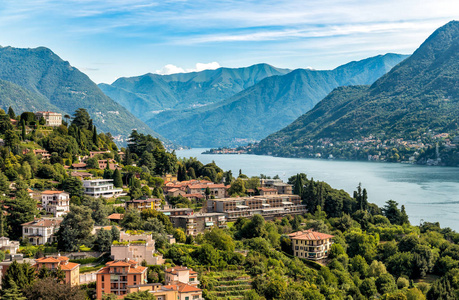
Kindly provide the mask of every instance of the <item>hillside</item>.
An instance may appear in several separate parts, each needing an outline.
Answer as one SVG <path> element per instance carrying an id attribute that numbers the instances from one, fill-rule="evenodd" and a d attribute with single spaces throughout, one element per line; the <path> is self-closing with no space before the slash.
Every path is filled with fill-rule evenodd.
<path id="1" fill-rule="evenodd" d="M 315 151 L 319 141 L 335 144 L 339 142 L 359 141 L 360 145 L 365 140 L 380 141 L 381 146 L 391 139 L 402 139 L 395 142 L 413 148 L 418 145 L 418 153 L 434 146 L 438 142 L 438 138 L 449 135 L 453 137 L 458 134 L 459 94 L 459 22 L 453 21 L 438 29 L 416 50 L 412 56 L 395 67 L 387 74 L 368 87 L 339 88 L 335 90 L 310 111 L 285 128 L 261 141 L 255 152 L 282 155 L 309 156 L 311 148 Z M 442 141 L 442 145 L 448 146 L 448 141 Z"/>
<path id="2" fill-rule="evenodd" d="M 354 84 L 371 84 L 407 56 L 395 54 L 386 54 L 347 64 L 333 70 L 325 71 L 298 69 L 281 76 L 271 76 L 248 88 L 228 99 L 217 103 L 195 109 L 188 109 L 162 112 L 145 122 L 155 131 L 180 144 L 197 147 L 205 147 L 241 144 L 260 139 L 292 122 L 296 118 L 309 110 L 332 90 L 339 86 Z"/>
<path id="3" fill-rule="evenodd" d="M 153 117 L 158 112 L 171 109 L 180 109 L 200 106 L 218 102 L 230 97 L 243 90 L 255 84 L 265 78 L 275 75 L 283 75 L 291 70 L 276 68 L 266 64 L 258 64 L 249 67 L 241 68 L 219 68 L 215 70 L 206 70 L 199 72 L 184 73 L 167 75 L 147 74 L 141 76 L 126 78 L 120 78 L 110 85 L 106 84 L 98 84 L 104 93 L 125 107 L 137 117 L 142 120 L 147 120 Z"/>
<path id="4" fill-rule="evenodd" d="M 0 79 L 16 84 L 29 92 L 25 98 L 17 94 L 13 107 L 16 111 L 40 109 L 58 110 L 71 115 L 77 108 L 85 108 L 91 115 L 95 124 L 101 131 L 110 132 L 115 136 L 127 137 L 134 128 L 142 132 L 158 136 L 147 126 L 130 113 L 123 107 L 108 97 L 84 74 L 60 58 L 49 49 L 42 47 L 31 49 L 22 49 L 10 47 L 1 47 L 0 52 Z M 11 101 L 7 103 L 5 98 L 0 98 L 0 107 L 8 107 Z M 21 89 L 17 93 L 24 93 Z M 36 99 L 31 102 L 31 98 Z"/>

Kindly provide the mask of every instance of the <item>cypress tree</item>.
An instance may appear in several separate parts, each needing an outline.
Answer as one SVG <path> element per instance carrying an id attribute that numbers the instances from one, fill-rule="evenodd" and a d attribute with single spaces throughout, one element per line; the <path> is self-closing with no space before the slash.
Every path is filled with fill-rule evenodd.
<path id="1" fill-rule="evenodd" d="M 8 114 L 11 119 L 15 119 L 16 116 L 15 115 L 13 108 L 10 106 L 8 109 Z"/>
<path id="2" fill-rule="evenodd" d="M 27 298 L 23 296 L 23 295 L 20 291 L 16 283 L 11 279 L 9 279 L 8 286 L 9 284 L 9 288 L 3 290 L 3 294 L 2 299 L 7 300 L 27 300 Z"/>
<path id="3" fill-rule="evenodd" d="M 121 173 L 119 169 L 115 169 L 113 176 L 114 182 L 114 186 L 118 188 L 121 188 L 123 185 Z"/>
<path id="4" fill-rule="evenodd" d="M 93 144 L 97 147 L 99 147 L 98 138 L 96 127 L 97 126 L 93 126 Z"/>
<path id="5" fill-rule="evenodd" d="M 25 121 L 26 120 L 22 120 L 21 124 L 22 126 L 22 140 L 25 141 L 26 136 Z"/>

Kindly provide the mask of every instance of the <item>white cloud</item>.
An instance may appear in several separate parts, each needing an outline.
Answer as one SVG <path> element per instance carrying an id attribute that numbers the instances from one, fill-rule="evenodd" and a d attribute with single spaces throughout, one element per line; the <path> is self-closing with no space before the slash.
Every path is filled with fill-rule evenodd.
<path id="1" fill-rule="evenodd" d="M 155 73 L 158 74 L 163 75 L 167 75 L 179 73 L 182 73 L 197 72 L 205 70 L 213 70 L 217 69 L 221 67 L 219 63 L 217 62 L 211 62 L 209 63 L 196 63 L 195 68 L 190 68 L 184 69 L 180 67 L 170 64 L 165 65 L 161 70 L 156 70 Z"/>

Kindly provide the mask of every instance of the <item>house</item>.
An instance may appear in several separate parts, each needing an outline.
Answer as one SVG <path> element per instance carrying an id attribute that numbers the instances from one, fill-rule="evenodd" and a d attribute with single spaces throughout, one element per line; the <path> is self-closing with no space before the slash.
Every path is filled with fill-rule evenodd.
<path id="1" fill-rule="evenodd" d="M 272 195 L 276 195 L 278 194 L 278 190 L 274 188 L 270 188 L 263 187 L 259 188 L 258 189 L 259 193 L 261 196 Z"/>
<path id="2" fill-rule="evenodd" d="M 102 299 L 103 295 L 112 293 L 118 296 L 125 296 L 128 292 L 128 286 L 132 286 L 142 284 L 147 281 L 147 268 L 140 265 L 137 261 L 129 260 L 119 260 L 107 262 L 105 267 L 101 268 L 96 274 L 96 299 Z"/>
<path id="3" fill-rule="evenodd" d="M 157 210 L 167 216 L 177 216 L 188 215 L 192 215 L 194 211 L 193 210 L 192 208 L 177 208 L 173 209 L 167 209 Z"/>
<path id="4" fill-rule="evenodd" d="M 230 187 L 223 184 L 215 184 L 211 183 L 213 184 L 191 184 L 187 186 L 186 190 L 187 194 L 194 194 L 198 193 L 205 196 L 206 191 L 208 188 L 210 192 L 209 196 L 213 196 L 215 198 L 223 198 L 227 196 L 227 189 Z"/>
<path id="5" fill-rule="evenodd" d="M 177 181 L 177 176 L 172 174 L 167 174 L 161 177 L 165 182 L 170 181 L 168 182 Z"/>
<path id="6" fill-rule="evenodd" d="M 36 120 L 40 120 L 43 116 L 44 120 L 45 118 L 46 124 L 44 125 L 49 126 L 58 126 L 62 125 L 62 114 L 54 112 L 46 111 L 38 111 L 40 112 L 36 112 L 35 115 Z"/>
<path id="7" fill-rule="evenodd" d="M 45 160 L 50 158 L 51 156 L 47 150 L 41 149 L 37 149 L 33 150 L 33 153 L 37 156 L 39 156 L 40 155 L 42 160 Z"/>
<path id="8" fill-rule="evenodd" d="M 183 197 L 184 197 L 191 201 L 200 201 L 206 198 L 202 195 L 198 193 L 195 194 L 184 194 Z"/>
<path id="9" fill-rule="evenodd" d="M 89 153 L 89 157 L 92 158 L 97 155 L 100 154 L 102 155 L 106 153 L 110 153 L 110 151 L 90 151 Z"/>
<path id="10" fill-rule="evenodd" d="M 83 180 L 84 194 L 94 198 L 102 197 L 106 198 L 115 197 L 119 196 L 123 191 L 123 189 L 115 188 L 113 183 L 113 179 L 95 179 L 93 180 Z"/>
<path id="11" fill-rule="evenodd" d="M 197 272 L 193 271 L 193 270 L 186 267 L 180 266 L 175 266 L 177 267 L 167 268 L 165 271 L 165 283 L 166 285 L 171 284 L 178 282 L 179 282 L 193 286 L 198 286 L 199 282 L 197 278 Z"/>
<path id="12" fill-rule="evenodd" d="M 161 208 L 161 204 L 162 200 L 158 198 L 150 198 L 146 199 L 142 199 L 126 201 L 125 203 L 127 209 L 132 208 L 130 209 L 135 209 L 140 211 L 148 209 L 153 209 L 157 210 Z"/>
<path id="13" fill-rule="evenodd" d="M 99 169 L 101 169 L 102 170 L 107 168 L 107 164 L 110 170 L 121 169 L 118 165 L 115 160 L 111 159 L 106 159 L 102 160 L 98 160 Z"/>
<path id="14" fill-rule="evenodd" d="M 227 220 L 235 220 L 240 217 L 251 217 L 256 214 L 260 214 L 266 218 L 271 218 L 281 217 L 288 214 L 292 215 L 299 214 L 303 214 L 307 212 L 306 205 L 302 204 L 301 198 L 297 195 L 269 195 L 265 196 L 242 197 L 236 198 L 212 199 L 207 200 L 207 212 L 216 212 L 225 213 Z"/>
<path id="15" fill-rule="evenodd" d="M 70 196 L 68 193 L 61 191 L 54 191 L 48 190 L 41 193 L 42 197 L 42 204 L 43 208 L 47 213 L 51 214 L 55 217 L 62 217 L 70 211 Z"/>
<path id="16" fill-rule="evenodd" d="M 122 219 L 124 218 L 124 214 L 114 213 L 112 214 L 107 217 L 110 222 L 114 222 L 119 224 Z"/>
<path id="17" fill-rule="evenodd" d="M 143 284 L 136 285 L 132 286 L 128 286 L 128 293 L 132 293 L 144 291 L 148 291 L 155 296 L 155 299 L 160 300 L 203 300 L 202 294 L 202 290 L 194 286 L 179 282 L 173 284 L 163 285 L 159 283 Z"/>
<path id="18" fill-rule="evenodd" d="M 92 178 L 93 176 L 93 174 L 86 172 L 72 172 L 71 171 L 70 176 L 75 177 L 76 177 L 81 180 L 87 180 Z"/>
<path id="19" fill-rule="evenodd" d="M 111 255 L 112 259 L 117 260 L 135 260 L 141 262 L 146 261 L 148 265 L 159 265 L 164 264 L 165 260 L 163 259 L 162 255 L 155 250 L 155 242 L 152 238 L 151 232 L 147 233 L 137 234 L 133 232 L 126 232 L 122 231 L 120 234 L 120 242 L 115 241 L 111 247 Z"/>
<path id="20" fill-rule="evenodd" d="M 41 245 L 47 243 L 51 243 L 55 241 L 55 234 L 58 230 L 61 222 L 62 222 L 62 218 L 42 218 L 40 219 L 36 219 L 33 221 L 21 224 L 22 228 L 22 237 L 27 240 L 33 245 Z"/>
<path id="21" fill-rule="evenodd" d="M 273 188 L 277 190 L 277 194 L 293 194 L 293 186 L 289 184 L 285 183 L 280 179 L 261 179 L 260 182 L 262 188 Z"/>
<path id="22" fill-rule="evenodd" d="M 223 213 L 197 213 L 197 214 L 181 216 L 169 216 L 171 222 L 175 228 L 182 228 L 186 235 L 191 235 L 196 236 L 197 234 L 202 233 L 206 230 L 214 227 L 225 228 L 227 227 L 226 222 L 226 215 Z"/>
<path id="23" fill-rule="evenodd" d="M 10 241 L 8 237 L 0 237 L 0 250 L 8 254 L 12 255 L 16 254 L 19 248 L 19 242 L 17 241 Z"/>
<path id="24" fill-rule="evenodd" d="M 72 167 L 72 169 L 77 170 L 86 170 L 87 164 L 85 163 L 75 163 L 71 165 Z"/>
<path id="25" fill-rule="evenodd" d="M 294 256 L 307 259 L 314 260 L 318 260 L 326 258 L 333 242 L 332 239 L 334 236 L 328 234 L 317 232 L 310 230 L 305 230 L 292 233 L 288 235 L 292 242 L 292 248 Z"/>
<path id="26" fill-rule="evenodd" d="M 64 282 L 73 286 L 77 286 L 80 284 L 79 277 L 79 264 L 70 262 L 68 257 L 57 255 L 59 256 L 45 257 L 39 258 L 35 260 L 35 266 L 37 270 L 42 268 L 46 268 L 51 270 L 55 270 L 59 268 L 64 272 L 65 276 Z"/>
<path id="27" fill-rule="evenodd" d="M 168 190 L 166 195 L 170 197 L 176 197 L 180 195 L 180 196 L 184 196 L 186 193 L 185 191 L 177 188 L 173 188 L 169 190 Z"/>

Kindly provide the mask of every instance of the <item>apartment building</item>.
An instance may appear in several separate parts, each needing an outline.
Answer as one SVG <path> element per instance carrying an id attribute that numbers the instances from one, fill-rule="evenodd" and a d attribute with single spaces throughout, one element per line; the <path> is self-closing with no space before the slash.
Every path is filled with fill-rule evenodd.
<path id="1" fill-rule="evenodd" d="M 21 224 L 22 228 L 22 237 L 26 239 L 33 245 L 41 245 L 47 243 L 52 243 L 56 240 L 54 235 L 59 229 L 60 223 L 62 222 L 62 218 L 43 218 L 39 219 L 36 219 L 30 222 L 25 223 Z"/>
<path id="2" fill-rule="evenodd" d="M 132 293 L 144 291 L 148 291 L 155 296 L 155 300 L 203 300 L 202 294 L 202 290 L 194 286 L 193 286 L 179 282 L 175 283 L 176 284 L 163 285 L 159 283 L 143 284 L 132 286 L 128 286 L 128 293 Z"/>
<path id="3" fill-rule="evenodd" d="M 42 268 L 46 268 L 52 270 L 57 270 L 59 267 L 63 271 L 65 275 L 64 282 L 72 286 L 76 286 L 80 284 L 79 277 L 79 264 L 70 262 L 68 257 L 58 255 L 58 256 L 45 257 L 39 258 L 35 260 L 35 266 L 37 270 Z"/>
<path id="4" fill-rule="evenodd" d="M 334 236 L 328 234 L 317 232 L 310 230 L 303 230 L 305 231 L 300 231 L 289 234 L 289 236 L 292 241 L 292 247 L 294 256 L 307 259 L 314 260 L 318 260 L 326 258 L 333 242 L 332 239 Z"/>
<path id="5" fill-rule="evenodd" d="M 96 274 L 96 295 L 97 299 L 102 299 L 103 295 L 108 294 L 115 294 L 116 296 L 123 297 L 128 293 L 128 286 L 132 286 L 142 284 L 146 282 L 148 268 L 141 266 L 139 262 L 131 260 L 117 260 L 115 261 L 107 262 L 105 267 L 101 268 Z"/>
<path id="6" fill-rule="evenodd" d="M 49 214 L 51 214 L 55 217 L 62 217 L 70 211 L 70 196 L 68 193 L 61 191 L 54 191 L 48 190 L 41 193 L 42 197 L 42 206 L 45 211 Z"/>
<path id="7" fill-rule="evenodd" d="M 89 196 L 97 198 L 100 197 L 108 198 L 115 197 L 119 196 L 123 191 L 123 189 L 115 188 L 112 179 L 96 179 L 92 180 L 83 180 L 84 195 L 85 194 Z"/>
<path id="8" fill-rule="evenodd" d="M 175 228 L 182 228 L 187 235 L 191 235 L 195 236 L 200 233 L 202 233 L 207 229 L 209 229 L 213 227 L 226 228 L 226 217 L 225 213 L 197 213 L 197 214 L 181 216 L 170 216 L 171 222 Z"/>
<path id="9" fill-rule="evenodd" d="M 130 233 L 122 231 L 120 233 L 120 242 L 114 242 L 111 247 L 111 256 L 115 261 L 122 260 L 133 260 L 141 262 L 145 260 L 148 265 L 159 265 L 164 263 L 165 261 L 160 253 L 155 250 L 155 240 L 152 239 L 151 233 L 144 233 L 142 234 Z"/>
<path id="10" fill-rule="evenodd" d="M 277 194 L 293 194 L 293 186 L 289 184 L 285 183 L 280 179 L 261 179 L 260 182 L 262 188 L 272 188 L 277 190 Z"/>
<path id="11" fill-rule="evenodd" d="M 159 210 L 161 207 L 162 199 L 156 198 L 149 198 L 147 199 L 141 199 L 126 201 L 125 206 L 126 204 L 126 209 L 135 209 L 139 211 L 150 209 Z"/>
<path id="12" fill-rule="evenodd" d="M 259 214 L 267 218 L 280 217 L 289 214 L 293 215 L 296 214 L 303 214 L 307 212 L 306 205 L 303 205 L 301 198 L 297 195 L 282 195 L 275 195 L 259 196 L 234 198 L 214 199 L 209 199 L 207 202 L 207 212 L 216 212 L 225 213 L 227 220 L 234 220 L 240 217 L 251 217 L 255 214 Z"/>
<path id="13" fill-rule="evenodd" d="M 209 197 L 220 198 L 224 198 L 228 196 L 227 193 L 227 189 L 231 186 L 226 186 L 223 184 L 203 184 L 199 183 L 201 184 L 191 184 L 186 187 L 186 190 L 187 194 L 198 194 L 205 195 L 207 189 L 209 189 L 210 193 Z"/>
<path id="14" fill-rule="evenodd" d="M 167 216 L 171 217 L 172 216 L 177 216 L 192 215 L 194 212 L 192 208 L 177 208 L 173 209 L 167 209 L 157 210 Z"/>

